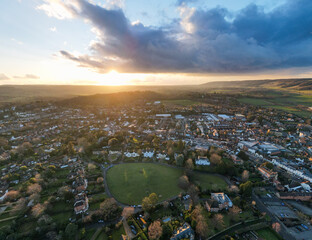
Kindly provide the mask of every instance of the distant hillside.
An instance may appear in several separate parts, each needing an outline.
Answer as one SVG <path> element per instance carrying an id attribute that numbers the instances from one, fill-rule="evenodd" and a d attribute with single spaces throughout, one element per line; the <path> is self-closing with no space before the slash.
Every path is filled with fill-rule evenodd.
<path id="1" fill-rule="evenodd" d="M 165 96 L 161 94 L 155 92 L 149 91 L 136 91 L 132 92 L 122 92 L 116 93 L 102 94 L 98 94 L 86 96 L 80 96 L 60 101 L 59 103 L 63 105 L 117 105 L 131 103 L 143 100 L 148 101 L 152 101 L 165 99 Z"/>
<path id="2" fill-rule="evenodd" d="M 262 88 L 273 88 L 271 87 L 277 88 L 293 90 L 312 90 L 312 78 L 302 78 L 300 79 L 278 79 L 274 80 L 270 79 L 262 80 L 255 80 L 235 81 L 231 81 L 209 82 L 201 85 L 201 87 L 215 89 L 220 89 L 225 88 L 223 89 L 234 88 L 253 88 L 253 89 L 257 88 L 261 89 Z"/>

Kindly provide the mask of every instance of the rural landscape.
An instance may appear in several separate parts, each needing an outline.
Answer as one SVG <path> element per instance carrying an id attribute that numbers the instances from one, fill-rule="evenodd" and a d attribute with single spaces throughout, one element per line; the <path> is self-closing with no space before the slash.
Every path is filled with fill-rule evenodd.
<path id="1" fill-rule="evenodd" d="M 0 3 L 0 240 L 310 240 L 312 233 L 312 0 L 161 0 L 155 1 L 133 0 L 5 0 Z"/>

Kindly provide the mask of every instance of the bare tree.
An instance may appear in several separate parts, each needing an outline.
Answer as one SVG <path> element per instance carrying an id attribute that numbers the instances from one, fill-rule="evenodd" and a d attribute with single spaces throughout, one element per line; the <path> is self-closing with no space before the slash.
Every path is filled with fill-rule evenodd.
<path id="1" fill-rule="evenodd" d="M 215 165 L 217 165 L 221 163 L 221 156 L 217 155 L 219 154 L 213 153 L 210 157 L 210 162 Z"/>
<path id="2" fill-rule="evenodd" d="M 234 205 L 233 207 L 229 209 L 229 215 L 232 220 L 237 221 L 238 215 L 241 211 L 241 210 L 238 206 Z"/>
<path id="3" fill-rule="evenodd" d="M 40 193 L 42 189 L 40 185 L 38 183 L 34 183 L 34 184 L 29 185 L 27 189 L 27 193 L 31 195 L 31 194 Z"/>
<path id="4" fill-rule="evenodd" d="M 36 218 L 43 214 L 46 208 L 43 204 L 38 203 L 37 205 L 36 203 L 35 207 L 34 205 L 31 211 L 32 215 Z"/>
<path id="5" fill-rule="evenodd" d="M 249 171 L 245 170 L 244 170 L 242 174 L 242 179 L 244 182 L 248 181 L 249 177 Z"/>
<path id="6" fill-rule="evenodd" d="M 198 202 L 199 198 L 198 194 L 199 192 L 198 188 L 193 184 L 188 188 L 188 191 L 187 191 L 191 198 L 192 202 L 194 205 Z"/>
<path id="7" fill-rule="evenodd" d="M 281 227 L 280 223 L 276 222 L 272 224 L 272 228 L 278 233 L 281 231 Z"/>
<path id="8" fill-rule="evenodd" d="M 178 187 L 184 190 L 185 191 L 187 190 L 190 185 L 190 184 L 189 180 L 187 176 L 184 175 L 180 177 L 178 181 Z"/>
<path id="9" fill-rule="evenodd" d="M 213 221 L 212 221 L 215 228 L 218 228 L 216 229 L 221 230 L 224 226 L 224 222 L 223 215 L 221 214 L 215 214 L 213 218 Z"/>
<path id="10" fill-rule="evenodd" d="M 148 228 L 148 233 L 149 239 L 159 239 L 161 237 L 162 233 L 162 227 L 160 221 L 154 221 Z"/>
<path id="11" fill-rule="evenodd" d="M 196 222 L 196 232 L 200 237 L 205 239 L 207 237 L 208 233 L 208 224 L 206 222 L 204 217 L 201 214 L 197 217 Z"/>
<path id="12" fill-rule="evenodd" d="M 104 178 L 102 177 L 98 177 L 97 179 L 97 183 L 100 184 L 104 182 Z"/>
<path id="13" fill-rule="evenodd" d="M 5 199 L 9 201 L 13 200 L 18 198 L 20 194 L 19 191 L 11 190 L 12 191 L 8 191 L 5 196 Z"/>

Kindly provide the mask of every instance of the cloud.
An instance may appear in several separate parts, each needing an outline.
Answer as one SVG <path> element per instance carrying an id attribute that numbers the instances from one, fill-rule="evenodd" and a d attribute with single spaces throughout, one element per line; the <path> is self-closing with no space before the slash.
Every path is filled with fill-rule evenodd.
<path id="1" fill-rule="evenodd" d="M 21 79 L 40 79 L 40 77 L 36 75 L 32 74 L 26 74 L 22 76 L 15 76 L 12 78 Z"/>
<path id="2" fill-rule="evenodd" d="M 51 31 L 54 32 L 58 31 L 57 30 L 57 28 L 56 27 L 52 27 L 48 29 Z"/>
<path id="3" fill-rule="evenodd" d="M 6 74 L 0 73 L 0 81 L 5 80 L 9 80 L 10 78 L 5 75 Z"/>
<path id="4" fill-rule="evenodd" d="M 76 11 L 77 5 L 75 5 L 75 0 L 71 1 L 72 0 L 43 0 L 44 3 L 37 6 L 37 9 L 40 10 L 44 11 L 49 17 L 53 17 L 61 20 L 64 19 L 70 19 L 74 17 Z"/>
<path id="5" fill-rule="evenodd" d="M 235 14 L 224 8 L 219 7 L 211 9 L 197 9 L 188 7 L 184 4 L 179 6 L 180 18 L 175 20 L 169 25 L 156 27 L 146 26 L 139 22 L 132 24 L 120 8 L 108 9 L 83 0 L 57 1 L 60 5 L 70 13 L 72 18 L 82 18 L 91 24 L 97 37 L 90 45 L 90 54 L 84 55 L 75 55 L 65 50 L 59 51 L 62 56 L 77 63 L 80 67 L 86 67 L 101 73 L 107 72 L 114 69 L 120 72 L 158 72 L 167 73 L 171 72 L 194 73 L 240 73 L 255 72 L 296 67 L 307 67 L 312 65 L 312 15 L 310 9 L 312 9 L 312 0 L 299 0 L 295 1 L 289 0 L 284 4 L 266 13 L 261 7 L 254 4 L 249 5 Z M 45 10 L 49 16 L 50 11 Z M 56 2 L 51 0 L 45 2 Z"/>
<path id="6" fill-rule="evenodd" d="M 23 45 L 23 42 L 15 39 L 16 38 L 11 38 L 11 40 L 19 45 Z"/>
<path id="7" fill-rule="evenodd" d="M 189 3 L 193 3 L 199 1 L 197 0 L 177 0 L 176 3 L 176 5 L 180 6 L 185 5 Z"/>

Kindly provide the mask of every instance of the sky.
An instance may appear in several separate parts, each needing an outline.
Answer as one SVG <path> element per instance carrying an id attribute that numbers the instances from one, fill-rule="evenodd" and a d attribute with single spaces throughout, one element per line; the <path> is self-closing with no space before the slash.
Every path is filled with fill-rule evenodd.
<path id="1" fill-rule="evenodd" d="M 312 77 L 312 0 L 156 0 L 152 1 L 140 0 L 0 0 L 0 84 L 61 84 L 94 85 L 170 85 L 199 84 L 211 81 L 257 79 Z"/>

